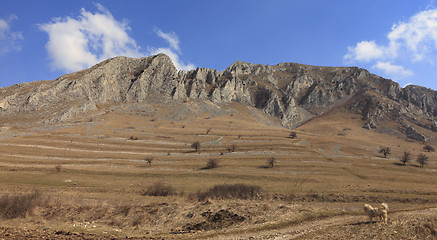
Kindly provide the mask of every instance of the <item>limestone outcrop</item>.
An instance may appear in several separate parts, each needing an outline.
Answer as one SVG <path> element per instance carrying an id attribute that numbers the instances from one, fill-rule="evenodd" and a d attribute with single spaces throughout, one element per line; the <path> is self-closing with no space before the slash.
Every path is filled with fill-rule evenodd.
<path id="1" fill-rule="evenodd" d="M 322 115 L 337 107 L 345 107 L 353 113 L 361 114 L 366 129 L 378 129 L 379 122 L 385 119 L 392 119 L 404 125 L 413 123 L 419 127 L 406 128 L 404 132 L 413 139 L 422 140 L 419 128 L 429 129 L 433 131 L 437 129 L 434 119 L 437 115 L 437 92 L 418 86 L 408 86 L 402 89 L 397 83 L 370 73 L 367 70 L 355 67 L 324 67 L 304 65 L 295 63 L 280 63 L 273 66 L 248 63 L 237 61 L 221 72 L 213 69 L 199 68 L 186 72 L 177 70 L 169 57 L 162 53 L 154 56 L 136 59 L 125 57 L 115 57 L 102 62 L 88 69 L 62 76 L 53 81 L 43 81 L 19 84 L 9 87 L 0 89 L 0 116 L 8 116 L 12 114 L 24 114 L 31 112 L 43 122 L 65 121 L 87 112 L 97 110 L 99 105 L 123 103 L 159 102 L 165 103 L 190 99 L 209 101 L 218 105 L 236 102 L 258 108 L 265 113 L 279 118 L 285 128 L 295 128 L 311 118 Z"/>

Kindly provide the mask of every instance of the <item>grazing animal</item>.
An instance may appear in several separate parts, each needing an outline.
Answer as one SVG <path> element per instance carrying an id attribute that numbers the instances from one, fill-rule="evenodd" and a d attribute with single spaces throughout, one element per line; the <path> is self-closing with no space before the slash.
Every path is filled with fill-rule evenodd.
<path id="1" fill-rule="evenodd" d="M 364 205 L 364 210 L 368 216 L 371 222 L 375 217 L 379 217 L 382 222 L 387 223 L 388 213 L 388 206 L 386 203 L 382 203 L 380 207 L 378 208 L 373 208 L 371 205 L 367 204 Z"/>

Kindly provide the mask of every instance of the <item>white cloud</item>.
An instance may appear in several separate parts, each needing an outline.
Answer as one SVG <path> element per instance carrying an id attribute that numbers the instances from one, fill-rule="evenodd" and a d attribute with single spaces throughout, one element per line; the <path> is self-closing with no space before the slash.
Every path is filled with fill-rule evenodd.
<path id="1" fill-rule="evenodd" d="M 415 14 L 406 21 L 402 21 L 393 25 L 390 31 L 387 35 L 387 44 L 380 44 L 373 41 L 360 41 L 354 46 L 349 46 L 347 54 L 343 58 L 345 63 L 349 64 L 356 62 L 373 63 L 373 68 L 381 71 L 393 78 L 401 79 L 414 75 L 413 71 L 407 69 L 403 66 L 393 64 L 397 61 L 403 61 L 404 64 L 409 64 L 421 62 L 433 64 L 437 56 L 437 9 L 429 9 Z"/>
<path id="2" fill-rule="evenodd" d="M 348 47 L 348 53 L 344 56 L 344 60 L 348 62 L 353 61 L 363 61 L 368 62 L 372 60 L 382 58 L 384 54 L 384 49 L 376 44 L 375 41 L 361 41 L 354 47 Z"/>
<path id="3" fill-rule="evenodd" d="M 184 62 L 180 60 L 179 55 L 173 51 L 169 48 L 149 48 L 149 51 L 151 55 L 160 54 L 158 53 L 163 53 L 170 57 L 173 63 L 178 70 L 183 70 L 187 71 L 190 70 L 195 69 L 195 65 L 190 63 L 189 64 L 185 64 Z"/>
<path id="4" fill-rule="evenodd" d="M 95 13 L 91 13 L 82 8 L 79 18 L 73 18 L 69 17 L 63 18 L 55 18 L 49 23 L 39 25 L 40 29 L 48 33 L 49 37 L 46 48 L 51 59 L 53 68 L 69 71 L 77 71 L 89 67 L 98 62 L 108 58 L 121 55 L 132 57 L 140 57 L 144 55 L 140 53 L 140 48 L 132 38 L 127 33 L 130 29 L 126 23 L 117 21 L 102 5 L 96 4 L 99 11 Z"/>
<path id="5" fill-rule="evenodd" d="M 155 32 L 158 36 L 162 38 L 168 42 L 170 46 L 169 48 L 158 48 L 150 47 L 148 48 L 148 52 L 152 55 L 160 53 L 163 53 L 169 56 L 178 70 L 186 70 L 186 71 L 190 70 L 195 69 L 195 65 L 190 63 L 186 64 L 180 59 L 179 55 L 181 55 L 182 54 L 180 50 L 179 44 L 179 40 L 176 34 L 174 33 L 165 33 L 160 30 L 161 29 L 155 28 Z"/>
<path id="6" fill-rule="evenodd" d="M 22 33 L 18 31 L 11 31 L 11 24 L 13 20 L 19 19 L 14 15 L 10 15 L 8 19 L 1 19 L 0 17 L 0 54 L 5 54 L 9 52 L 16 51 L 21 51 L 22 47 L 21 46 L 21 41 L 24 39 Z"/>
<path id="7" fill-rule="evenodd" d="M 389 44 L 396 45 L 398 51 L 404 48 L 413 56 L 415 61 L 425 60 L 432 61 L 432 55 L 435 55 L 437 48 L 437 9 L 432 10 L 428 10 L 420 12 L 410 18 L 408 22 L 401 22 L 392 26 L 391 32 L 387 36 L 391 43 Z"/>
<path id="8" fill-rule="evenodd" d="M 136 42 L 128 33 L 130 29 L 126 21 L 119 21 L 115 19 L 109 11 L 100 4 L 96 4 L 98 11 L 94 13 L 81 9 L 80 15 L 76 18 L 69 17 L 52 19 L 51 23 L 40 24 L 39 28 L 48 33 L 49 37 L 46 47 L 49 56 L 52 60 L 52 68 L 67 71 L 77 71 L 91 66 L 103 60 L 116 56 L 141 57 L 161 53 L 167 54 L 172 60 L 175 66 L 179 70 L 186 70 L 195 68 L 193 64 L 184 64 L 180 58 L 181 52 L 179 39 L 175 33 L 165 33 L 155 27 L 155 33 L 169 44 L 169 48 L 162 48 L 148 47 L 147 51 L 141 53 L 141 48 Z"/>
<path id="9" fill-rule="evenodd" d="M 155 28 L 155 33 L 160 37 L 166 40 L 170 45 L 170 47 L 180 53 L 181 51 L 179 45 L 179 40 L 176 34 L 172 32 L 168 33 L 166 33 L 162 32 L 159 28 Z"/>
<path id="10" fill-rule="evenodd" d="M 403 79 L 409 77 L 411 77 L 413 74 L 414 73 L 410 70 L 406 69 L 402 66 L 398 65 L 395 65 L 389 62 L 378 62 L 371 68 L 374 68 L 382 71 L 386 74 L 397 79 Z"/>
<path id="11" fill-rule="evenodd" d="M 380 60 L 395 59 L 400 56 L 413 57 L 413 60 L 418 61 L 425 60 L 432 61 L 433 57 L 437 55 L 437 9 L 433 9 L 420 12 L 410 18 L 408 22 L 400 22 L 392 26 L 391 30 L 387 36 L 388 44 L 384 45 L 378 44 L 373 41 L 362 41 L 357 43 L 355 47 L 348 47 L 348 53 L 344 56 L 344 60 L 348 62 L 368 62 L 374 60 Z"/>

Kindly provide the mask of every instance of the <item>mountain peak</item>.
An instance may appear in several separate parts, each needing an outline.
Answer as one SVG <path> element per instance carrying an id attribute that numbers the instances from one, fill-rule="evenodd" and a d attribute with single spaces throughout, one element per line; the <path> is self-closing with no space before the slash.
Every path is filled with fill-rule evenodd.
<path id="1" fill-rule="evenodd" d="M 305 65 L 294 63 L 282 63 L 272 66 L 237 61 L 221 72 L 213 69 L 198 69 L 187 72 L 177 70 L 169 57 L 165 53 L 143 58 L 116 57 L 103 61 L 88 69 L 62 76 L 54 81 L 47 81 L 0 89 L 0 115 L 7 116 L 32 113 L 33 117 L 43 122 L 64 121 L 97 109 L 100 104 L 110 104 L 152 102 L 166 104 L 183 99 L 192 99 L 212 102 L 218 106 L 232 102 L 236 102 L 257 108 L 270 115 L 278 118 L 283 127 L 294 128 L 315 117 L 320 116 L 342 105 L 351 112 L 361 115 L 365 126 L 372 129 L 387 120 L 396 121 L 400 128 L 411 133 L 412 123 L 418 125 L 414 129 L 428 129 L 437 132 L 437 127 L 433 119 L 437 114 L 437 95 L 435 91 L 420 87 L 408 86 L 403 89 L 390 80 L 371 74 L 367 70 L 354 67 L 322 67 Z"/>

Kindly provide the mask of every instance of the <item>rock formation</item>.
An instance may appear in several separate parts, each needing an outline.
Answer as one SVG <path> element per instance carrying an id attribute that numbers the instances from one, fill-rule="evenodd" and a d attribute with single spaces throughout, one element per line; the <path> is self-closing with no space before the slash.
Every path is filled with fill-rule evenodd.
<path id="1" fill-rule="evenodd" d="M 397 83 L 370 73 L 367 70 L 355 67 L 321 67 L 290 63 L 282 63 L 272 66 L 248 63 L 237 61 L 221 72 L 212 69 L 202 68 L 186 72 L 176 70 L 169 57 L 163 54 L 138 59 L 123 57 L 115 57 L 102 62 L 88 69 L 62 76 L 55 80 L 19 84 L 9 87 L 0 89 L 0 116 L 6 117 L 18 114 L 25 116 L 31 111 L 34 118 L 42 119 L 46 123 L 69 120 L 75 116 L 97 109 L 101 104 L 137 103 L 156 101 L 163 103 L 188 99 L 210 101 L 218 105 L 237 102 L 258 108 L 265 113 L 279 118 L 285 128 L 295 128 L 311 118 L 322 115 L 337 107 L 343 106 L 353 113 L 360 114 L 365 123 L 363 127 L 370 129 L 378 128 L 379 122 L 388 119 L 394 120 L 404 127 L 405 134 L 416 140 L 423 141 L 427 139 L 416 129 L 421 128 L 437 131 L 437 126 L 434 118 L 437 114 L 437 95 L 435 91 L 417 86 L 408 86 L 402 89 Z"/>

